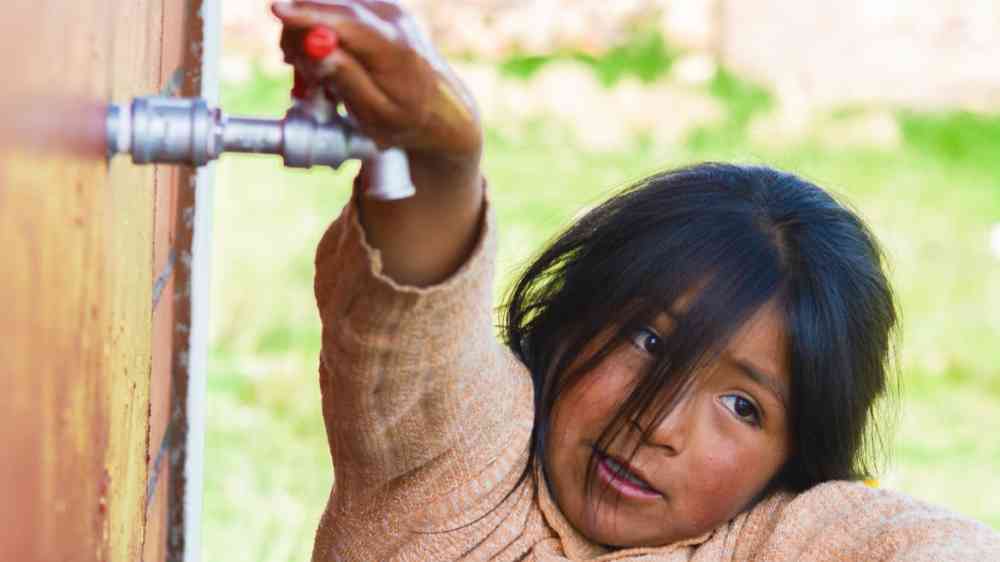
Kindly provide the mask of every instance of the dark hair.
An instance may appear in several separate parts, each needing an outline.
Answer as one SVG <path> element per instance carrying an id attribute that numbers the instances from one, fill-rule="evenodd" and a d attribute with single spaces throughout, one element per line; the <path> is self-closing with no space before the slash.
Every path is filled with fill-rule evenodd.
<path id="1" fill-rule="evenodd" d="M 683 389 L 693 382 L 695 370 L 720 352 L 734 333 L 764 304 L 774 300 L 784 317 L 791 382 L 790 422 L 792 455 L 768 488 L 801 491 L 825 480 L 862 478 L 872 473 L 877 432 L 870 431 L 876 402 L 888 388 L 896 314 L 892 292 L 883 270 L 883 256 L 872 234 L 859 218 L 818 187 L 791 174 L 760 166 L 707 163 L 654 175 L 630 187 L 587 213 L 537 256 L 510 291 L 503 313 L 504 341 L 532 373 L 535 391 L 535 420 L 527 472 L 544 454 L 551 413 L 558 398 L 632 333 L 677 302 L 682 295 L 696 294 L 685 314 L 675 315 L 674 330 L 663 337 L 661 354 L 636 385 L 600 438 L 605 445 L 631 420 L 650 414 L 662 421 Z M 613 335 L 607 342 L 599 338 L 611 328 Z"/>

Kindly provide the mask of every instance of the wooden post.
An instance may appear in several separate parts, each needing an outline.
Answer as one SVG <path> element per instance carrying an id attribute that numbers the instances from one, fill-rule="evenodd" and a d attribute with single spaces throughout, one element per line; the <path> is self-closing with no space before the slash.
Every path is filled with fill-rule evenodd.
<path id="1" fill-rule="evenodd" d="M 215 8 L 216 0 L 13 0 L 6 5 L 0 31 L 4 85 L 0 90 L 0 299 L 0 383 L 6 407 L 0 409 L 0 441 L 5 448 L 0 469 L 0 559 L 25 561 L 88 560 L 136 561 L 181 560 L 185 552 L 185 517 L 192 512 L 185 486 L 189 369 L 192 359 L 191 285 L 197 217 L 210 211 L 198 208 L 197 173 L 178 167 L 137 167 L 123 157 L 108 163 L 103 154 L 103 110 L 108 102 L 124 103 L 135 96 L 162 93 L 184 96 L 203 95 L 204 12 Z"/>

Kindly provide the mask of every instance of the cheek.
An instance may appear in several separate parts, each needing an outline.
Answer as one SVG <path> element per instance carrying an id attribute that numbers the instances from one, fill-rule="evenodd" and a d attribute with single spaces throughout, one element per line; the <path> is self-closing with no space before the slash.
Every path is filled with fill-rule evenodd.
<path id="1" fill-rule="evenodd" d="M 735 443 L 727 439 L 716 436 L 709 447 L 701 450 L 687 471 L 691 478 L 687 481 L 685 500 L 692 523 L 700 527 L 713 527 L 719 523 L 730 519 L 742 511 L 772 478 L 778 467 L 765 455 L 761 455 L 760 450 Z"/>
<path id="2" fill-rule="evenodd" d="M 747 467 L 738 461 L 739 456 L 713 455 L 706 455 L 690 473 L 692 477 L 690 483 L 691 491 L 698 496 L 707 499 L 706 504 L 716 506 L 727 505 L 740 496 L 744 495 L 742 491 L 752 484 Z"/>
<path id="3" fill-rule="evenodd" d="M 581 480 L 586 471 L 586 460 L 590 457 L 592 447 L 619 408 L 621 402 L 629 393 L 636 366 L 622 358 L 622 354 L 618 353 L 611 356 L 585 375 L 559 398 L 553 406 L 546 456 L 552 463 L 552 472 L 561 476 L 570 471 L 568 467 L 573 468 L 574 477 Z"/>
<path id="4" fill-rule="evenodd" d="M 642 365 L 627 353 L 618 352 L 613 354 L 593 370 L 584 375 L 582 379 L 558 399 L 553 408 L 553 429 L 567 426 L 592 430 L 596 426 L 603 427 L 617 411 L 621 402 L 630 393 L 635 374 Z"/>
<path id="5" fill-rule="evenodd" d="M 587 478 L 587 470 L 593 447 L 608 422 L 617 410 L 619 402 L 627 393 L 627 376 L 613 364 L 605 362 L 584 376 L 581 381 L 563 394 L 555 403 L 552 411 L 550 430 L 546 445 L 545 458 L 548 475 L 557 504 L 570 521 L 580 529 L 587 526 L 585 497 L 582 492 Z"/>
<path id="6" fill-rule="evenodd" d="M 614 415 L 623 392 L 618 382 L 621 378 L 606 370 L 598 370 L 589 374 L 575 386 L 558 399 L 553 408 L 551 430 L 552 442 L 585 438 L 595 438 L 603 429 L 607 421 Z"/>

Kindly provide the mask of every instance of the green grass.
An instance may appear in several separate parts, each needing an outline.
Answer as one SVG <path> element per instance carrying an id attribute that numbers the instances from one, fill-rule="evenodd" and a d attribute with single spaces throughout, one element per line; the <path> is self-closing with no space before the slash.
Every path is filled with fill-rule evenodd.
<path id="1" fill-rule="evenodd" d="M 1000 120 L 962 113 L 943 115 L 900 114 L 904 141 L 898 150 L 832 149 L 807 141 L 780 150 L 750 145 L 743 133 L 750 117 L 770 104 L 768 94 L 723 73 L 705 94 L 719 96 L 730 113 L 723 125 L 698 131 L 682 146 L 660 146 L 648 141 L 612 153 L 587 153 L 577 148 L 570 134 L 542 121 L 517 139 L 488 131 L 485 165 L 501 227 L 498 294 L 519 265 L 579 212 L 619 187 L 664 168 L 706 159 L 764 163 L 796 172 L 837 193 L 869 220 L 886 248 L 903 315 L 900 361 L 903 387 L 892 460 L 882 484 L 949 507 L 1000 528 L 1000 365 L 1000 261 L 988 253 L 987 232 L 1000 216 Z M 285 170 L 275 158 L 227 157 L 220 164 L 216 196 L 206 467 L 204 558 L 265 561 L 308 560 L 312 536 L 332 480 L 316 385 L 319 326 L 312 295 L 312 255 L 320 234 L 344 203 L 356 164 L 337 172 Z M 248 86 L 223 89 L 226 111 L 278 115 L 286 104 L 288 83 L 259 77 Z"/>
<path id="2" fill-rule="evenodd" d="M 528 55 L 514 56 L 500 63 L 499 67 L 503 75 L 528 80 L 550 62 L 570 60 L 585 63 L 604 86 L 611 86 L 626 77 L 635 77 L 646 83 L 653 82 L 668 72 L 677 56 L 677 52 L 668 46 L 660 33 L 651 30 L 636 32 L 630 39 L 598 56 L 582 53 L 567 52 L 548 55 Z"/>

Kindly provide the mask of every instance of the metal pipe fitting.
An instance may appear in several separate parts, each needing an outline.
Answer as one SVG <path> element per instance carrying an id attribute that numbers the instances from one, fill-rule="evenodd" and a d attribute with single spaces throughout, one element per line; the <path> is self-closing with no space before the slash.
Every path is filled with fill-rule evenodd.
<path id="1" fill-rule="evenodd" d="M 168 163 L 201 166 L 217 158 L 225 152 L 273 154 L 282 156 L 285 166 L 303 168 L 321 165 L 337 168 L 347 159 L 362 159 L 371 166 L 373 173 L 366 195 L 381 199 L 397 199 L 412 196 L 415 190 L 410 179 L 408 161 L 404 152 L 399 149 L 378 150 L 374 142 L 359 133 L 349 120 L 337 114 L 322 122 L 301 104 L 294 105 L 281 120 L 244 117 L 227 117 L 221 110 L 211 108 L 201 98 L 170 98 L 153 96 L 136 98 L 129 106 L 110 105 L 107 114 L 107 141 L 109 158 L 118 153 L 130 154 L 135 164 Z"/>

